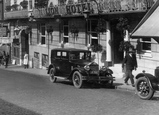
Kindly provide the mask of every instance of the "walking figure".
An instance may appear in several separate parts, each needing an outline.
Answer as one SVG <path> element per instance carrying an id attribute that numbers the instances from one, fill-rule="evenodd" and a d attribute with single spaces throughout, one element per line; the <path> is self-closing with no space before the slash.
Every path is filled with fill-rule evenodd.
<path id="1" fill-rule="evenodd" d="M 8 67 L 9 55 L 9 54 L 4 51 L 4 55 L 5 67 L 6 69 Z"/>
<path id="2" fill-rule="evenodd" d="M 132 73 L 133 70 L 136 70 L 137 66 L 136 54 L 135 53 L 133 49 L 134 48 L 129 48 L 129 50 L 124 59 L 122 65 L 122 70 L 124 68 L 124 64 L 126 64 L 126 74 L 125 72 L 126 76 L 125 80 L 124 80 L 126 85 L 128 85 L 128 82 L 129 78 L 133 87 L 135 86 L 134 83 L 134 77 Z"/>
<path id="3" fill-rule="evenodd" d="M 23 63 L 24 65 L 24 69 L 28 68 L 28 55 L 25 51 L 24 57 L 24 61 Z"/>

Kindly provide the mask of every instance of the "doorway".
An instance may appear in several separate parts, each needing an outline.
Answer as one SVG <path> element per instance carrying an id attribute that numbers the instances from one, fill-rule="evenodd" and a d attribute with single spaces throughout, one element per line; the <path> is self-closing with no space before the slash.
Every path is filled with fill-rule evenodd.
<path id="1" fill-rule="evenodd" d="M 28 54 L 29 54 L 29 34 L 26 34 L 25 30 L 22 30 L 21 35 L 21 46 L 22 50 L 21 48 L 22 56 L 23 59 L 25 52 Z"/>
<path id="2" fill-rule="evenodd" d="M 123 51 L 119 51 L 119 49 L 121 41 L 125 40 L 124 39 L 121 33 L 121 31 L 117 30 L 116 25 L 118 21 L 117 20 L 113 21 L 111 26 L 112 28 L 111 32 L 112 30 L 112 35 L 111 33 L 113 41 L 112 46 L 113 61 L 114 64 L 118 64 L 122 63 L 123 59 L 124 53 Z"/>

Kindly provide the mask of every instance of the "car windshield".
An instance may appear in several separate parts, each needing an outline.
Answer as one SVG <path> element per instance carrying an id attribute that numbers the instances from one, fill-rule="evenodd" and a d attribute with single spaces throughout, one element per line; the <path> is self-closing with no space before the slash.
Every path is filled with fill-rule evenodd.
<path id="1" fill-rule="evenodd" d="M 77 51 L 79 52 L 75 51 L 73 52 L 71 52 L 70 55 L 70 60 L 90 60 L 91 58 L 91 53 L 89 52 L 81 52 Z"/>

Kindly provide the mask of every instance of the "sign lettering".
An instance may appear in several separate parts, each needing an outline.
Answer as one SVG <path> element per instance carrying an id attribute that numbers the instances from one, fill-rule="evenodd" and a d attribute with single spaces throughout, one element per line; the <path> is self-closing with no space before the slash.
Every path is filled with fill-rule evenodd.
<path id="1" fill-rule="evenodd" d="M 104 13 L 113 12 L 111 11 L 116 12 L 125 11 L 125 12 L 133 10 L 143 10 L 150 7 L 154 4 L 155 0 L 134 0 L 104 0 L 102 1 L 97 3 L 92 1 L 93 2 L 89 2 L 79 3 L 69 4 L 57 6 L 49 5 L 49 7 L 36 10 L 33 11 L 35 17 L 52 16 L 57 15 L 55 14 L 62 15 L 68 15 L 81 14 L 84 12 L 82 11 L 88 10 L 95 14 L 99 13 L 99 10 L 103 12 Z M 52 3 L 53 2 L 49 3 L 52 4 Z"/>

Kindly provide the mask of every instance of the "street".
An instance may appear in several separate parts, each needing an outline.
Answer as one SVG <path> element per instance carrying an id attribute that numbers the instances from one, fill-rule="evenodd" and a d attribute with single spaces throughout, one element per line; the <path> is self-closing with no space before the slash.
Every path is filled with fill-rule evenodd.
<path id="1" fill-rule="evenodd" d="M 159 96 L 157 92 L 152 100 L 142 100 L 138 98 L 133 91 L 130 91 L 104 88 L 100 87 L 92 87 L 91 85 L 85 88 L 81 89 L 76 89 L 70 82 L 66 81 L 56 81 L 59 83 L 51 83 L 48 78 L 41 76 L 33 75 L 25 73 L 9 71 L 0 69 L 0 98 L 6 101 L 35 112 L 44 115 L 136 115 L 157 115 L 159 112 L 159 108 L 158 110 L 159 104 L 158 102 L 159 100 L 158 98 Z"/>

